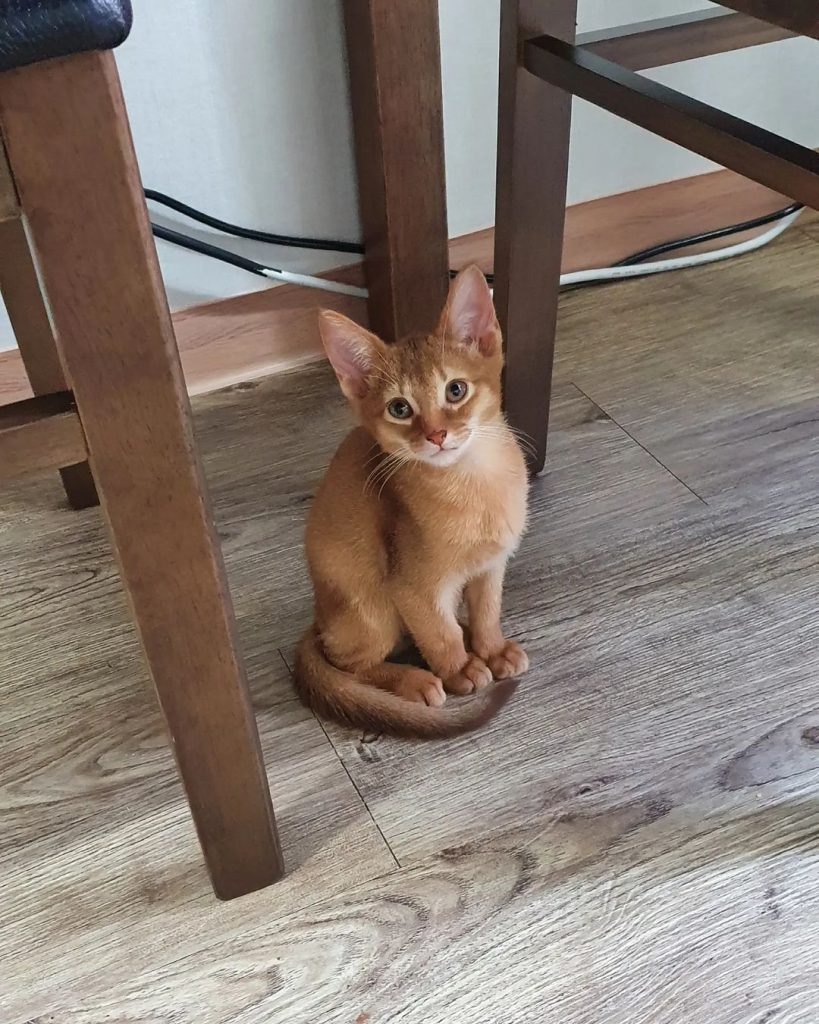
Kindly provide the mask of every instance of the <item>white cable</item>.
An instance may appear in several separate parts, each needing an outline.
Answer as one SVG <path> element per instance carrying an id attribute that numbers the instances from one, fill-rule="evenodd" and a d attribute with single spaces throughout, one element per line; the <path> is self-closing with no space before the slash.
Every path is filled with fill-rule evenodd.
<path id="1" fill-rule="evenodd" d="M 264 268 L 262 272 L 266 277 L 297 285 L 364 298 L 368 296 L 367 289 L 341 283 L 323 278 L 271 268 Z"/>
<path id="2" fill-rule="evenodd" d="M 650 263 L 638 264 L 627 266 L 584 270 L 561 275 L 560 281 L 561 286 L 598 281 L 616 280 L 653 274 L 696 266 L 727 259 L 756 250 L 768 244 L 785 231 L 800 215 L 802 211 L 798 210 L 784 218 L 763 234 L 740 243 L 717 250 Z"/>
<path id="3" fill-rule="evenodd" d="M 626 279 L 682 269 L 720 261 L 754 251 L 770 243 L 791 226 L 803 211 L 798 210 L 784 218 L 763 234 L 742 242 L 721 249 L 649 263 L 620 267 L 597 268 L 564 274 L 560 277 L 560 286 Z M 265 268 L 262 273 L 269 278 L 306 287 L 364 298 L 368 296 L 367 289 L 309 275 L 270 268 Z"/>

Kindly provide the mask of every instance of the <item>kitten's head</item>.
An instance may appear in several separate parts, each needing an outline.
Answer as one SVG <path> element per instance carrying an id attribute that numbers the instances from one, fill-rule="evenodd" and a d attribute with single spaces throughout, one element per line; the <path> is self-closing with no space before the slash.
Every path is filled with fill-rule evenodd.
<path id="1" fill-rule="evenodd" d="M 459 273 L 450 286 L 448 299 L 436 329 L 430 335 L 413 335 L 391 346 L 343 315 L 326 310 L 320 313 L 320 330 L 324 346 L 343 391 L 360 420 L 385 451 L 440 467 L 455 464 L 476 438 L 489 433 L 500 415 L 500 378 L 503 361 L 501 335 L 491 295 L 483 275 L 477 267 L 471 266 Z"/>

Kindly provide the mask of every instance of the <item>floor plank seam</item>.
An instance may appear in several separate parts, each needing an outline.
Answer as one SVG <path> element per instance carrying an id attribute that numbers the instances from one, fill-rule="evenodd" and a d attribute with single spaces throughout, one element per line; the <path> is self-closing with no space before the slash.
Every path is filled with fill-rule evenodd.
<path id="1" fill-rule="evenodd" d="M 403 866 L 397 857 L 368 804 L 331 739 L 321 719 L 314 715 L 315 719 L 322 730 L 330 747 L 338 760 L 360 800 L 391 856 L 397 868 L 401 870 Z M 292 669 L 281 649 L 277 648 L 278 653 L 288 672 L 292 677 Z"/>
<path id="2" fill-rule="evenodd" d="M 676 480 L 704 505 L 708 506 L 708 502 L 683 479 L 672 470 L 664 463 L 647 447 L 625 427 L 578 385 L 575 381 L 570 381 L 571 385 L 576 388 L 579 393 L 590 402 L 608 419 L 655 462 L 659 466 Z"/>

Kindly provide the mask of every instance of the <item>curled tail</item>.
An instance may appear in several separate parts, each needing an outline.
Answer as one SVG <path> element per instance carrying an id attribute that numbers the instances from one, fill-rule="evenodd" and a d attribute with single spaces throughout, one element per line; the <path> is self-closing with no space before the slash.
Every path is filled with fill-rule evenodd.
<path id="1" fill-rule="evenodd" d="M 295 668 L 296 688 L 303 702 L 316 713 L 346 725 L 405 738 L 440 738 L 456 736 L 476 729 L 487 723 L 506 703 L 516 688 L 516 683 L 509 681 L 498 683 L 486 690 L 482 696 L 468 702 L 438 707 L 406 700 L 393 693 L 359 681 L 354 675 L 336 668 L 326 658 L 314 625 L 305 635 L 297 650 Z"/>

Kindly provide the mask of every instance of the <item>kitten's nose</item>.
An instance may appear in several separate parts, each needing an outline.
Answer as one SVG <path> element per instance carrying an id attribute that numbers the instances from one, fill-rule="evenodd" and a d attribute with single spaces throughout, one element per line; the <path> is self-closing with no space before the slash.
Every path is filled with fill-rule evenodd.
<path id="1" fill-rule="evenodd" d="M 437 445 L 442 448 L 448 432 L 444 429 L 440 429 L 429 433 L 431 434 L 426 435 L 427 440 Z"/>

